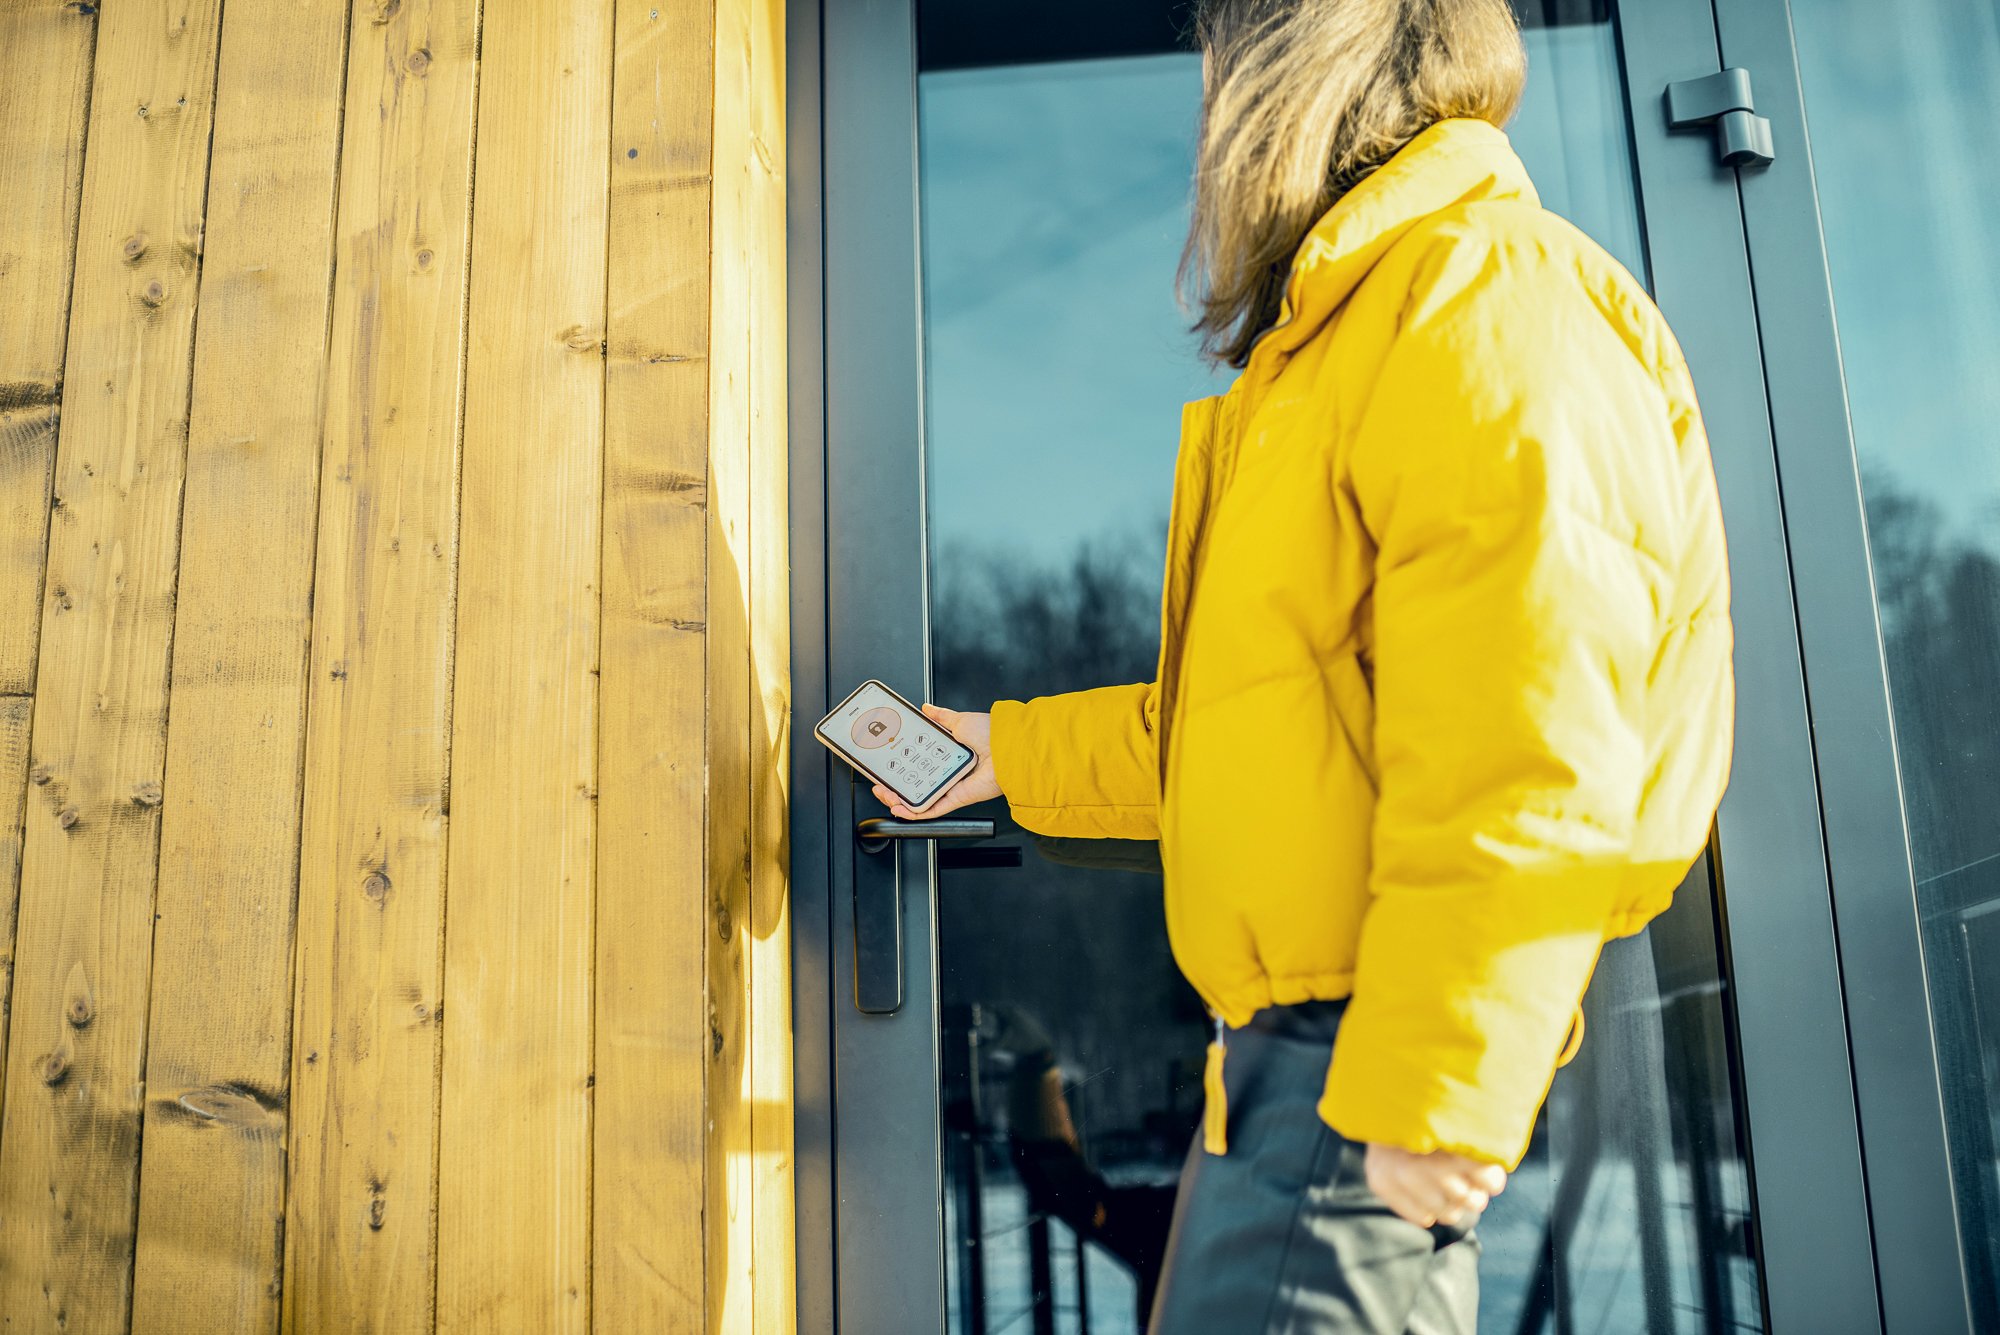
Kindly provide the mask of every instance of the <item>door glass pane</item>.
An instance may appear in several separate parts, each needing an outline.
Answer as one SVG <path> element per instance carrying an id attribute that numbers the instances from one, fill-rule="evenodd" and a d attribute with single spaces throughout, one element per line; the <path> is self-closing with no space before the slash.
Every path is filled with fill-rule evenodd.
<path id="1" fill-rule="evenodd" d="M 2000 794 L 2000 247 L 2000 170 L 1987 129 L 2000 115 L 2000 17 L 1989 0 L 1905 0 L 1890 13 L 1868 0 L 1793 0 L 1793 15 L 1856 448 L 1859 455 L 1934 1019 L 1962 1232 L 1979 1311 L 2000 1314 Z"/>
<path id="2" fill-rule="evenodd" d="M 1173 295 L 1201 86 L 1198 58 L 1142 41 L 1000 32 L 981 63 L 980 6 L 938 0 L 921 8 L 920 124 L 933 697 L 956 707 L 1150 678 L 1157 653 L 1159 577 L 1181 402 L 1227 385 L 1200 364 Z M 1162 1251 L 1177 1176 L 1199 1119 L 1206 1017 L 1168 954 L 1157 853 L 1149 843 L 1043 840 L 1014 826 L 1000 803 L 993 845 L 940 847 L 939 941 L 949 1327 L 952 1332 L 1138 1331 Z M 1704 867 L 1647 934 L 1609 946 L 1587 1003 L 1590 1041 L 1558 1079 L 1527 1161 L 1485 1220 L 1481 1330 L 1701 1331 L 1762 1328 L 1712 896 Z M 1616 51 L 1609 19 L 1572 0 L 1529 13 L 1530 93 L 1511 132 L 1548 202 L 1640 273 L 1645 265 Z"/>

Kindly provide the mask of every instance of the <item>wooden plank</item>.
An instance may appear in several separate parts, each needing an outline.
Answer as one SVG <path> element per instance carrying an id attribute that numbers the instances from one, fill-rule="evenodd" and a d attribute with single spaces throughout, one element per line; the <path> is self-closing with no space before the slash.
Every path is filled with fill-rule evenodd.
<path id="1" fill-rule="evenodd" d="M 231 0 L 220 55 L 185 485 L 155 932 L 133 1316 L 136 1330 L 273 1331 L 279 1321 L 294 908 L 320 422 L 347 6 L 344 0 Z"/>
<path id="2" fill-rule="evenodd" d="M 31 692 L 39 633 L 50 481 L 55 449 L 75 238 L 96 27 L 95 7 L 48 0 L 13 0 L 0 8 L 0 696 Z"/>
<path id="3" fill-rule="evenodd" d="M 433 1302 L 436 1120 L 456 518 L 456 499 L 479 13 L 478 0 L 410 0 L 353 6 L 322 466 L 300 881 L 284 1327 L 301 1334 L 429 1329 Z"/>
<path id="4" fill-rule="evenodd" d="M 194 326 L 220 0 L 162 0 L 111 7 L 100 20 L 79 226 L 30 760 L 47 781 L 33 785 L 25 825 L 16 982 L 0 1164 L 0 1310 L 24 1326 L 122 1330 L 128 1314 L 166 702 Z"/>
<path id="5" fill-rule="evenodd" d="M 31 696 L 0 696 L 0 1063 L 4 1063 L 5 1039 L 5 1004 L 13 974 L 17 897 L 20 870 L 21 830 L 27 778 L 29 737 L 33 702 Z"/>
<path id="6" fill-rule="evenodd" d="M 773 742 L 765 676 L 775 668 L 779 701 L 783 698 L 784 669 L 769 656 L 785 642 L 771 633 L 785 621 L 784 606 L 766 607 L 772 586 L 759 561 L 773 555 L 753 516 L 772 511 L 760 488 L 784 483 L 769 454 L 783 451 L 784 331 L 782 145 L 782 9 L 768 0 L 721 0 L 716 4 L 711 294 L 709 609 L 709 754 L 708 885 L 713 907 L 707 977 L 715 1034 L 707 1076 L 710 1134 L 707 1156 L 707 1285 L 710 1320 L 721 1330 L 748 1331 L 781 1321 L 786 1307 L 765 1311 L 756 1300 L 790 1278 L 783 1261 L 790 1244 L 768 1253 L 760 1245 L 784 1224 L 780 1215 L 759 1228 L 758 1207 L 778 1208 L 763 1189 L 773 1166 L 759 1160 L 758 1096 L 775 1082 L 770 1042 L 788 1030 L 788 1018 L 769 1014 L 773 981 L 758 970 L 778 968 L 769 942 L 781 923 L 782 883 L 772 884 L 780 843 L 770 827 Z M 783 1105 L 763 1111 L 765 1138 L 774 1140 Z"/>
<path id="7" fill-rule="evenodd" d="M 445 989 L 444 1121 L 439 1168 L 438 1323 L 439 1330 L 583 1330 L 588 1312 L 595 759 L 612 4 L 607 0 L 557 6 L 526 0 L 491 0 L 482 61 L 464 446 Z"/>
<path id="8" fill-rule="evenodd" d="M 619 5 L 616 29 L 607 342 L 596 992 L 596 1070 L 593 1166 L 593 1327 L 606 1330 L 708 1330 L 704 1282 L 705 1073 L 710 1037 L 703 976 L 709 905 L 704 881 L 708 344 L 714 0 L 668 0 L 662 5 Z"/>
<path id="9" fill-rule="evenodd" d="M 718 136 L 717 164 L 727 161 L 743 192 L 742 226 L 747 322 L 743 367 L 748 407 L 748 529 L 750 669 L 750 886 L 748 1076 L 752 1267 L 749 1327 L 760 1335 L 789 1335 L 796 1323 L 794 1204 L 792 1165 L 792 1052 L 788 838 L 789 813 L 790 605 L 786 328 L 785 14 L 783 0 L 736 0 L 746 14 L 740 53 L 731 53 L 731 64 L 743 74 L 744 136 L 731 140 Z M 739 1327 L 738 1313 L 726 1312 L 724 1328 Z"/>

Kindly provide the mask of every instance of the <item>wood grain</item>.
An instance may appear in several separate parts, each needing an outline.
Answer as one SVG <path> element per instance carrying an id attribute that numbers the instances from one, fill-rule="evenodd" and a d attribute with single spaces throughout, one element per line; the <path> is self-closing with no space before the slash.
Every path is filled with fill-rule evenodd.
<path id="1" fill-rule="evenodd" d="M 0 1325 L 15 1331 L 790 1331 L 794 1326 L 786 784 L 788 740 L 782 0 L 498 0 L 489 26 L 479 0 L 230 0 L 142 0 L 0 0 L 0 990 L 14 980 L 12 1039 L 0 1019 Z"/>
<path id="2" fill-rule="evenodd" d="M 480 13 L 477 0 L 410 0 L 353 7 L 323 447 L 299 900 L 284 1328 L 298 1333 L 428 1331 L 433 1309 L 436 1115 L 442 992 L 441 953 L 462 367 Z"/>
<path id="3" fill-rule="evenodd" d="M 702 996 L 709 913 L 704 873 L 709 242 L 713 0 L 669 0 L 660 6 L 620 4 L 616 30 L 605 406 L 605 466 L 593 1181 L 594 1327 L 601 1330 L 706 1330 L 702 1197 L 705 1172 L 704 1074 L 711 1035 Z"/>
<path id="4" fill-rule="evenodd" d="M 711 1317 L 726 1331 L 748 1331 L 754 1314 L 754 1159 L 748 1046 L 754 1027 L 751 961 L 752 789 L 756 771 L 749 744 L 754 716 L 751 650 L 751 447 L 755 412 L 751 365 L 757 268 L 749 253 L 757 210 L 751 94 L 752 0 L 719 0 L 715 7 L 714 150 L 710 275 L 708 655 L 709 773 L 707 882 L 710 913 L 706 976 L 713 1036 L 706 1079 L 710 1133 L 706 1153 L 707 1297 Z"/>
<path id="5" fill-rule="evenodd" d="M 12 0 L 0 8 L 0 695 L 29 694 L 33 688 L 48 521 L 48 501 L 63 383 L 62 375 L 96 25 L 95 10 L 55 0 Z M 11 900 L 0 911 L 12 917 Z"/>
<path id="6" fill-rule="evenodd" d="M 127 1324 L 167 694 L 191 365 L 220 0 L 164 0 L 111 7 L 100 21 L 78 235 L 30 760 L 47 774 L 27 805 L 16 982 L 0 1162 L 0 1309 L 21 1329 L 120 1330 Z"/>
<path id="7" fill-rule="evenodd" d="M 273 1331 L 279 1316 L 296 869 L 320 419 L 347 12 L 346 0 L 232 0 L 220 52 L 188 448 L 161 833 L 133 1311 L 135 1330 Z"/>
<path id="8" fill-rule="evenodd" d="M 33 698 L 19 695 L 0 697 L 0 1058 L 5 1058 L 5 1003 L 14 970 L 15 912 L 20 871 L 21 827 L 27 782 L 29 738 Z"/>
<path id="9" fill-rule="evenodd" d="M 717 140 L 718 164 L 727 161 L 743 192 L 740 219 L 748 317 L 742 367 L 748 403 L 748 526 L 750 670 L 750 841 L 749 1022 L 746 1036 L 750 1117 L 752 1300 L 747 1326 L 761 1335 L 789 1335 L 796 1324 L 789 884 L 790 604 L 787 396 L 785 13 L 783 0 L 735 0 L 745 12 L 740 48 L 723 67 L 737 76 L 717 81 L 718 107 L 736 90 L 743 99 L 743 136 Z M 739 1325 L 741 1313 L 728 1313 L 724 1326 Z"/>
<path id="10" fill-rule="evenodd" d="M 443 1134 L 439 1167 L 438 1326 L 441 1331 L 579 1331 L 588 1325 L 592 978 L 599 576 L 603 449 L 605 267 L 613 20 L 609 0 L 553 6 L 526 0 L 489 0 L 483 53 L 462 481 L 461 564 L 453 713 L 453 811 L 449 853 Z"/>
<path id="11" fill-rule="evenodd" d="M 707 977 L 718 1033 L 708 1075 L 710 1116 L 708 1282 L 711 1321 L 727 1331 L 786 1331 L 793 1320 L 789 1100 L 789 941 L 785 935 L 784 724 L 789 708 L 785 477 L 783 9 L 779 0 L 722 0 L 716 5 L 715 38 L 710 457 L 710 895 L 716 906 Z"/>

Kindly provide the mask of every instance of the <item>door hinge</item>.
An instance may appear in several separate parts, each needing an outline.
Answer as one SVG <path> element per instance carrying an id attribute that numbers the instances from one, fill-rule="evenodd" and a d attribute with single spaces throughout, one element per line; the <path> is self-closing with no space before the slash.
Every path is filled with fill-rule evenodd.
<path id="1" fill-rule="evenodd" d="M 1677 129 L 1714 124 L 1718 160 L 1727 166 L 1766 165 L 1775 159 L 1769 119 L 1755 114 L 1749 71 L 1734 66 L 1708 76 L 1667 84 L 1665 95 L 1670 128 Z"/>

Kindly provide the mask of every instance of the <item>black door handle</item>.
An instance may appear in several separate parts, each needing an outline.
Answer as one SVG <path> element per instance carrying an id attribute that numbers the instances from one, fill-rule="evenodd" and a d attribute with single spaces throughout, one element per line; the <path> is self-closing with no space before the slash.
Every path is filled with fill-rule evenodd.
<path id="1" fill-rule="evenodd" d="M 857 865 L 854 886 L 854 980 L 856 1008 L 865 1014 L 890 1015 L 902 1008 L 904 994 L 902 931 L 902 843 L 923 839 L 978 839 L 994 837 L 996 827 L 991 819 L 957 817 L 923 821 L 871 816 L 856 823 L 855 836 L 857 847 L 868 856 Z"/>
<path id="2" fill-rule="evenodd" d="M 952 817 L 924 820 L 906 820 L 889 817 L 870 817 L 857 822 L 856 839 L 864 852 L 878 853 L 887 848 L 892 840 L 925 839 L 981 839 L 994 837 L 997 830 L 993 819 Z"/>

